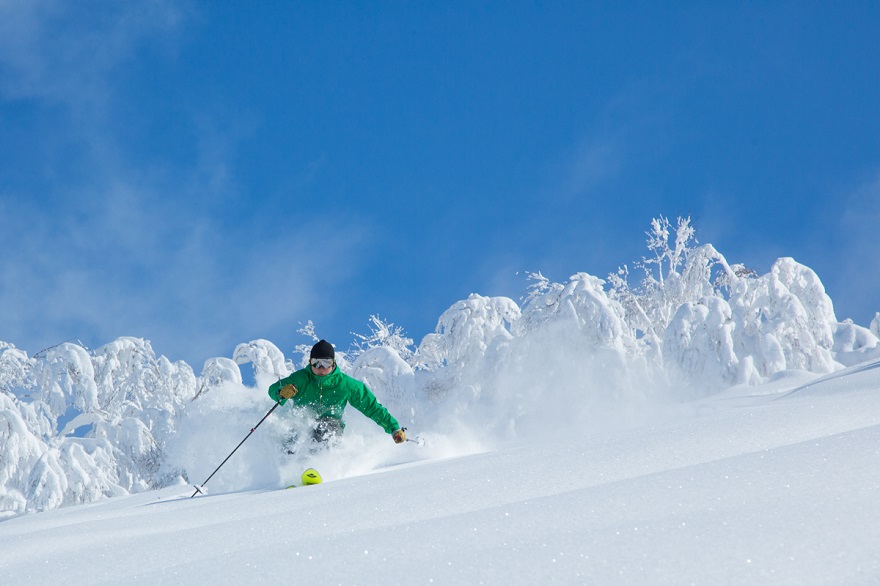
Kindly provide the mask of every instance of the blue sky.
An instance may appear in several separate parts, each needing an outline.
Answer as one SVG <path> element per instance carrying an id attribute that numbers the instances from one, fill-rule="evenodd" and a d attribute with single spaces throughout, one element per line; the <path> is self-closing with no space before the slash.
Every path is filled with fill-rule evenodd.
<path id="1" fill-rule="evenodd" d="M 81 2 L 7 0 L 0 5 L 0 337 L 31 353 L 71 338 L 93 347 L 125 335 L 150 339 L 157 353 L 190 362 L 197 373 L 208 356 L 229 356 L 237 343 L 266 337 L 287 352 L 306 340 L 295 330 L 312 319 L 321 335 L 345 349 L 374 313 L 403 328 L 418 343 L 446 308 L 471 293 L 519 298 L 527 285 L 523 271 L 540 271 L 557 282 L 580 270 L 600 277 L 647 254 L 644 234 L 652 217 L 691 215 L 701 243 L 712 243 L 729 259 L 764 273 L 778 256 L 792 256 L 820 274 L 839 315 L 866 326 L 880 308 L 878 260 L 880 204 L 880 2 L 795 2 L 538 2 Z"/>

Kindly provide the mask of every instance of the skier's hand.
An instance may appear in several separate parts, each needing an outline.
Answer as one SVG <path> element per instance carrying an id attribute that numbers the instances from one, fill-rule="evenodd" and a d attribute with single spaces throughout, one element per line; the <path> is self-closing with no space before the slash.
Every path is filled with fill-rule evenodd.
<path id="1" fill-rule="evenodd" d="M 401 428 L 393 432 L 392 436 L 396 444 L 402 443 L 406 441 L 406 437 L 405 428 Z"/>
<path id="2" fill-rule="evenodd" d="M 288 384 L 280 389 L 279 396 L 284 399 L 289 399 L 293 397 L 297 394 L 298 390 L 293 384 Z"/>

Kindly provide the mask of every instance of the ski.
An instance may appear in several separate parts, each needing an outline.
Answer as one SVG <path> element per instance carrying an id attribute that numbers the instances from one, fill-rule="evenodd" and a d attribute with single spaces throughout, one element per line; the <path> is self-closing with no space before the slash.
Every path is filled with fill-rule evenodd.
<path id="1" fill-rule="evenodd" d="M 323 480 L 319 472 L 313 468 L 309 468 L 302 473 L 301 478 L 302 486 L 306 486 L 318 484 L 322 484 Z M 291 484 L 284 489 L 296 488 L 301 485 Z"/>

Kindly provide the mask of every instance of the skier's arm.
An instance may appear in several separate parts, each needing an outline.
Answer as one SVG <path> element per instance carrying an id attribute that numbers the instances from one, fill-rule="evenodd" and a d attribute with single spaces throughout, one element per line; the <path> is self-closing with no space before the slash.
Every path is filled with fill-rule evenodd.
<path id="1" fill-rule="evenodd" d="M 288 377 L 271 384 L 268 390 L 269 396 L 275 401 L 283 405 L 297 393 L 297 389 L 292 381 L 292 377 Z"/>
<path id="2" fill-rule="evenodd" d="M 400 426 L 396 419 L 389 413 L 385 407 L 381 405 L 373 394 L 366 385 L 359 381 L 354 380 L 354 383 L 349 402 L 354 407 L 366 416 L 374 421 L 388 433 L 391 434 L 400 429 Z"/>

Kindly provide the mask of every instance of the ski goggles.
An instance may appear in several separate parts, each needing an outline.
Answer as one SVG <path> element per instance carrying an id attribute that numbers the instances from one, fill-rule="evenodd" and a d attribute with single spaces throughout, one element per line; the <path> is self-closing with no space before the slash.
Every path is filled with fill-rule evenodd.
<path id="1" fill-rule="evenodd" d="M 334 363 L 334 359 L 330 358 L 319 358 L 315 359 L 311 359 L 310 362 L 311 366 L 317 368 L 322 369 L 331 368 Z"/>

